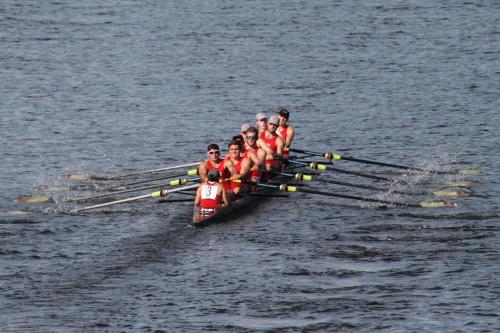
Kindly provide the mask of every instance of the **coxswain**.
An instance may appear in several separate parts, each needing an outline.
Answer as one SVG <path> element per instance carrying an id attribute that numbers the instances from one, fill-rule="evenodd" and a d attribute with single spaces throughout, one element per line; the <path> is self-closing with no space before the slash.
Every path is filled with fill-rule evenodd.
<path id="1" fill-rule="evenodd" d="M 279 126 L 277 130 L 278 135 L 280 135 L 284 142 L 283 153 L 284 157 L 289 155 L 289 149 L 291 146 L 294 136 L 294 128 L 288 125 L 289 115 L 289 111 L 284 107 L 279 110 L 278 116 L 279 120 Z"/>
<path id="2" fill-rule="evenodd" d="M 198 169 L 201 180 L 204 183 L 207 179 L 207 175 L 209 170 L 213 169 L 217 169 L 221 176 L 220 180 L 224 186 L 227 192 L 231 189 L 230 177 L 237 174 L 233 164 L 226 160 L 220 157 L 220 150 L 218 145 L 214 143 L 208 145 L 207 150 L 208 160 L 201 162 Z"/>
<path id="3" fill-rule="evenodd" d="M 279 125 L 279 120 L 278 116 L 272 116 L 267 123 L 267 129 L 262 137 L 262 139 L 270 149 L 273 153 L 267 153 L 265 159 L 265 166 L 266 170 L 276 169 L 280 169 L 281 164 L 276 161 L 281 158 L 283 152 L 284 142 L 282 138 L 276 132 Z"/>
<path id="4" fill-rule="evenodd" d="M 243 142 L 239 140 L 232 140 L 228 145 L 229 150 L 226 159 L 231 162 L 236 170 L 236 174 L 231 176 L 231 191 L 233 195 L 238 195 L 244 187 L 244 181 L 245 181 L 250 169 L 250 162 L 249 158 L 241 154 L 242 150 L 242 146 Z"/>
<path id="5" fill-rule="evenodd" d="M 201 213 L 210 212 L 221 207 L 223 203 L 226 207 L 229 203 L 224 186 L 218 182 L 221 175 L 218 169 L 213 168 L 208 171 L 206 180 L 198 187 L 195 199 L 195 205 L 201 208 Z"/>

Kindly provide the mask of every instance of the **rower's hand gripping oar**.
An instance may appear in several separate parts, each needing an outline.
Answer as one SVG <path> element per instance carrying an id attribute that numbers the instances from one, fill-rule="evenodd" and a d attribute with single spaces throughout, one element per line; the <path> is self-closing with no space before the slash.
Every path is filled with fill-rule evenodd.
<path id="1" fill-rule="evenodd" d="M 337 160 L 335 161 L 346 160 L 361 163 L 395 168 L 409 170 L 434 173 L 439 174 L 457 174 L 468 175 L 479 174 L 479 169 L 475 168 L 451 171 L 447 171 L 429 170 L 416 167 L 402 165 L 371 160 L 361 159 L 347 156 L 343 156 L 339 154 L 333 153 L 325 153 L 310 151 L 300 149 L 290 148 L 290 151 L 310 155 L 321 156 L 328 160 Z"/>

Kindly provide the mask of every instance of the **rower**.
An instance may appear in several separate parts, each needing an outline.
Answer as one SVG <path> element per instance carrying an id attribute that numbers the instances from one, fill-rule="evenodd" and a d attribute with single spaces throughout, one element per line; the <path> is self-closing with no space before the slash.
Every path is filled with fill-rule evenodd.
<path id="1" fill-rule="evenodd" d="M 257 113 L 256 118 L 256 122 L 259 133 L 259 137 L 263 136 L 267 128 L 267 117 L 265 113 L 263 112 L 259 112 L 261 113 Z"/>
<path id="2" fill-rule="evenodd" d="M 278 116 L 272 116 L 269 120 L 267 124 L 267 129 L 264 134 L 261 138 L 267 145 L 271 149 L 272 153 L 267 153 L 265 159 L 265 166 L 266 170 L 276 169 L 280 169 L 280 163 L 277 163 L 276 158 L 280 158 L 283 152 L 284 142 L 282 138 L 276 132 L 279 125 L 279 120 Z"/>
<path id="3" fill-rule="evenodd" d="M 230 177 L 236 174 L 236 170 L 233 164 L 226 160 L 220 157 L 220 150 L 217 144 L 212 143 L 208 145 L 207 150 L 208 160 L 201 162 L 199 166 L 199 174 L 202 182 L 205 182 L 207 179 L 207 174 L 210 169 L 218 169 L 221 176 L 221 181 L 224 186 L 226 191 L 230 190 L 231 186 Z"/>
<path id="4" fill-rule="evenodd" d="M 283 154 L 286 158 L 289 154 L 289 149 L 292 143 L 294 136 L 294 128 L 288 125 L 289 115 L 289 111 L 284 107 L 280 109 L 278 114 L 279 120 L 279 126 L 277 130 L 278 135 L 282 137 L 284 141 Z"/>
<path id="5" fill-rule="evenodd" d="M 229 205 L 229 202 L 227 198 L 226 191 L 221 183 L 218 182 L 221 175 L 218 169 L 213 168 L 208 171 L 207 175 L 207 179 L 198 187 L 195 199 L 195 205 L 201 208 L 201 213 L 208 213 L 212 212 L 216 209 Z M 220 204 L 222 199 L 223 205 Z"/>
<path id="6" fill-rule="evenodd" d="M 246 180 L 250 167 L 250 161 L 248 157 L 241 155 L 242 147 L 243 142 L 239 140 L 232 140 L 228 145 L 229 152 L 226 160 L 230 161 L 233 165 L 237 172 L 236 174 L 231 176 L 231 191 L 234 195 L 238 195 L 242 189 L 242 181 Z"/>
<path id="7" fill-rule="evenodd" d="M 245 133 L 244 139 L 244 143 L 242 155 L 249 157 L 250 161 L 250 169 L 249 180 L 253 182 L 258 182 L 261 178 L 260 168 L 263 168 L 265 159 L 267 153 L 272 154 L 272 151 L 262 139 L 258 138 L 258 130 L 254 127 L 250 127 Z"/>

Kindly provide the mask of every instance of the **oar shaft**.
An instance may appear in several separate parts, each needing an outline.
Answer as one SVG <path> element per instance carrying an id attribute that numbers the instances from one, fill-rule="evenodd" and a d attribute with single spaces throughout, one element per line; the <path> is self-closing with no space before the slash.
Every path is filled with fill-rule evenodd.
<path id="1" fill-rule="evenodd" d="M 293 160 L 288 160 L 289 163 L 297 164 L 310 167 L 311 169 L 318 170 L 327 170 L 336 172 L 341 173 L 355 175 L 361 177 L 368 178 L 381 181 L 393 181 L 393 180 L 385 177 L 377 176 L 369 174 L 353 171 L 346 170 L 333 167 L 320 164 L 314 162 L 309 164 L 304 162 L 301 162 Z"/>
<path id="2" fill-rule="evenodd" d="M 429 172 L 441 174 L 445 174 L 449 172 L 442 171 L 426 170 L 421 168 L 390 163 L 375 161 L 346 156 L 343 156 L 339 154 L 331 153 L 326 153 L 314 152 L 300 149 L 296 149 L 290 148 L 290 151 L 305 154 L 325 157 L 326 159 L 343 160 L 367 164 L 376 165 L 395 168 L 401 169 L 418 171 L 423 172 Z"/>
<path id="3" fill-rule="evenodd" d="M 183 173 L 166 176 L 150 179 L 139 181 L 124 184 L 111 186 L 109 187 L 105 187 L 101 189 L 102 191 L 111 190 L 118 188 L 122 188 L 123 187 L 137 185 L 156 181 L 174 178 L 180 177 L 186 174 L 185 172 Z"/>
<path id="4" fill-rule="evenodd" d="M 424 201 L 417 203 L 407 203 L 396 201 L 392 201 L 370 198 L 356 196 L 350 195 L 327 192 L 292 186 L 286 184 L 282 184 L 276 185 L 265 183 L 256 183 L 256 185 L 263 187 L 267 187 L 274 188 L 282 192 L 300 192 L 335 197 L 377 203 L 393 206 L 409 207 L 422 208 L 433 208 L 440 207 L 453 208 L 457 206 L 455 202 L 441 201 Z"/>
<path id="5" fill-rule="evenodd" d="M 392 191 L 388 189 L 384 188 L 381 188 L 373 186 L 360 184 L 356 184 L 347 182 L 332 180 L 316 179 L 316 181 L 323 183 L 331 184 L 349 187 L 378 191 L 383 192 L 389 192 L 397 194 L 406 195 L 418 195 L 427 194 L 425 193 L 413 193 L 401 191 L 394 190 Z"/>
<path id="6" fill-rule="evenodd" d="M 326 170 L 328 170 L 340 173 L 355 175 L 361 177 L 368 178 L 376 180 L 385 181 L 391 181 L 393 180 L 385 177 L 377 176 L 360 172 L 346 170 L 328 166 L 327 165 Z"/>
<path id="7" fill-rule="evenodd" d="M 96 199 L 120 194 L 129 193 L 145 190 L 150 189 L 158 188 L 166 185 L 164 184 L 155 184 L 153 185 L 136 188 L 108 193 L 93 196 L 74 198 L 76 199 L 70 199 L 67 201 L 76 202 L 84 202 L 92 199 Z M 179 179 L 171 182 L 169 185 L 173 186 L 178 185 L 182 185 L 190 181 L 197 180 L 195 179 Z"/>
<path id="8" fill-rule="evenodd" d="M 294 174 L 282 172 L 275 171 L 271 171 L 272 175 L 273 174 L 279 175 L 287 177 L 292 177 L 296 180 L 313 180 L 317 182 L 337 185 L 356 188 L 365 189 L 383 192 L 389 192 L 397 194 L 406 195 L 417 195 L 428 194 L 425 192 L 415 193 L 402 191 L 392 190 L 392 191 L 386 188 L 382 188 L 369 185 L 357 184 L 346 182 L 328 179 L 319 179 L 311 175 L 307 175 L 299 173 Z"/>
<path id="9" fill-rule="evenodd" d="M 94 205 L 80 208 L 74 210 L 73 212 L 77 213 L 83 211 L 105 207 L 118 204 L 136 201 L 147 198 L 154 198 L 160 196 L 166 196 L 167 194 L 196 188 L 200 185 L 198 184 L 195 184 L 167 190 L 161 190 L 157 192 L 152 193 L 124 199 L 114 201 L 101 204 Z"/>
<path id="10" fill-rule="evenodd" d="M 371 198 L 362 197 L 335 193 L 321 191 L 308 189 L 304 188 L 297 188 L 297 191 L 306 193 L 322 195 L 349 199 L 376 203 L 380 203 L 394 206 L 413 207 L 420 207 L 420 205 L 418 204 L 406 203 L 394 201 L 390 201 Z"/>
<path id="11" fill-rule="evenodd" d="M 194 162 L 192 163 L 183 164 L 181 165 L 171 166 L 160 168 L 141 171 L 125 174 L 120 175 L 112 177 L 112 179 L 119 179 L 128 177 L 132 176 L 141 175 L 145 174 L 158 172 L 172 170 L 199 165 L 200 162 Z"/>
<path id="12" fill-rule="evenodd" d="M 93 205 L 80 208 L 74 210 L 76 213 L 89 210 L 105 207 L 118 204 L 135 201 L 151 197 L 151 194 L 145 194 L 147 195 L 143 195 L 124 199 L 114 201 L 106 203 Z"/>
<path id="13" fill-rule="evenodd" d="M 289 186 L 285 184 L 277 185 L 268 184 L 264 183 L 258 183 L 257 186 L 269 187 L 278 189 L 283 192 L 300 192 L 312 194 L 342 198 L 355 200 L 369 202 L 378 203 L 395 206 L 412 207 L 421 207 L 421 204 L 406 203 L 394 201 L 390 201 L 371 198 L 368 198 L 350 195 L 334 193 L 315 190 L 305 188 L 301 188 L 293 186 Z"/>
<path id="14" fill-rule="evenodd" d="M 420 168 L 406 166 L 395 164 L 376 161 L 356 158 L 345 156 L 341 156 L 341 159 L 356 162 L 367 164 L 383 166 L 402 169 L 409 170 L 421 171 L 425 171 L 424 169 L 420 169 Z"/>

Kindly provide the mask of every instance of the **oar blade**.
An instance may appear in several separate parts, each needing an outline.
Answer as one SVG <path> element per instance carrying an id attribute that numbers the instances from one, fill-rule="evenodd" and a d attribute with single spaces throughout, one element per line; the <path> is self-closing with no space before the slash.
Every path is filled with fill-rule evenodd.
<path id="1" fill-rule="evenodd" d="M 481 173 L 480 169 L 478 168 L 467 168 L 465 169 L 458 170 L 457 169 L 456 174 L 461 175 L 480 175 Z"/>
<path id="2" fill-rule="evenodd" d="M 451 180 L 447 182 L 447 185 L 451 186 L 464 187 L 470 188 L 479 186 L 480 184 L 480 182 L 479 181 L 461 180 Z"/>
<path id="3" fill-rule="evenodd" d="M 35 204 L 50 203 L 54 203 L 55 201 L 52 197 L 44 195 L 21 195 L 16 198 L 16 202 L 26 204 Z"/>
<path id="4" fill-rule="evenodd" d="M 441 196 L 452 197 L 461 196 L 465 197 L 466 196 L 470 196 L 472 192 L 470 189 L 463 187 L 448 187 L 432 192 L 435 196 Z"/>
<path id="5" fill-rule="evenodd" d="M 68 174 L 60 176 L 61 179 L 79 181 L 87 180 L 91 179 L 91 176 L 87 174 Z"/>
<path id="6" fill-rule="evenodd" d="M 456 208 L 457 206 L 458 205 L 454 202 L 444 200 L 436 201 L 426 200 L 419 203 L 420 207 L 425 208 Z"/>

